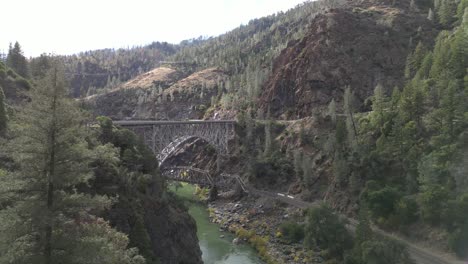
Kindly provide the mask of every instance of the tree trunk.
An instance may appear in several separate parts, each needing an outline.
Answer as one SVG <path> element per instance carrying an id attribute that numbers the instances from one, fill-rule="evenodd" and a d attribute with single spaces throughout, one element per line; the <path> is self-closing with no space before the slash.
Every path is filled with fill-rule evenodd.
<path id="1" fill-rule="evenodd" d="M 50 154 L 48 168 L 47 167 L 48 174 L 47 181 L 48 179 L 47 198 L 47 221 L 45 229 L 45 244 L 44 248 L 45 264 L 51 264 L 52 248 L 52 243 L 53 221 L 52 212 L 53 208 L 54 192 L 55 165 L 55 154 L 56 132 L 56 119 L 57 97 L 57 69 L 55 69 L 54 76 L 54 93 L 51 108 L 53 116 L 52 118 L 50 139 L 49 142 Z"/>

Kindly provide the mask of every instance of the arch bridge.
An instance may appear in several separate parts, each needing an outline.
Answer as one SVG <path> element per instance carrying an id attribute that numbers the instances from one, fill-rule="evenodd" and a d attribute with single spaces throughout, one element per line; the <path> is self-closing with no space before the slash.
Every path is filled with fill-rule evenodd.
<path id="1" fill-rule="evenodd" d="M 112 123 L 131 130 L 141 137 L 144 141 L 151 149 L 156 156 L 162 168 L 165 161 L 173 151 L 177 149 L 182 144 L 193 138 L 201 138 L 216 148 L 219 155 L 225 155 L 229 153 L 228 145 L 228 141 L 234 137 L 236 120 L 199 120 L 177 121 L 142 121 L 127 120 L 123 121 L 115 121 Z"/>

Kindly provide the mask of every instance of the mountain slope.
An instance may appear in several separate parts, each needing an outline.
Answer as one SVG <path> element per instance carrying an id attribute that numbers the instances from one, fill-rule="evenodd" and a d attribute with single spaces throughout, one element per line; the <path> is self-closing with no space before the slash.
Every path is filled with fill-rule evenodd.
<path id="1" fill-rule="evenodd" d="M 224 71 L 217 68 L 211 68 L 196 72 L 186 77 L 181 73 L 176 70 L 167 68 L 157 68 L 149 72 L 139 76 L 116 88 L 107 93 L 87 97 L 82 100 L 86 105 L 91 108 L 96 115 L 105 115 L 117 119 L 131 118 L 136 119 L 151 119 L 168 120 L 195 119 L 202 118 L 206 110 L 210 105 L 213 97 L 217 98 L 220 93 L 221 84 L 226 80 L 227 76 Z"/>
<path id="2" fill-rule="evenodd" d="M 261 106 L 265 112 L 270 110 L 273 115 L 293 119 L 305 117 L 324 109 L 332 99 L 339 100 L 343 97 L 345 87 L 350 86 L 361 102 L 371 95 L 375 87 L 379 84 L 383 85 L 389 91 L 396 86 L 403 87 L 403 78 L 407 55 L 411 52 L 419 41 L 430 45 L 437 33 L 432 22 L 426 19 L 424 15 L 388 5 L 366 5 L 360 4 L 338 9 L 334 9 L 325 14 L 318 15 L 313 21 L 305 37 L 299 41 L 290 42 L 274 62 L 272 74 L 265 84 L 261 96 Z"/>

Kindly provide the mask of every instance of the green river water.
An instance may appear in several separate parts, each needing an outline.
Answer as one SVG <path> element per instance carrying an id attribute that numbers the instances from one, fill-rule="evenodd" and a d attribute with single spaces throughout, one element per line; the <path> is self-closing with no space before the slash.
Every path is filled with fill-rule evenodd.
<path id="1" fill-rule="evenodd" d="M 172 187 L 171 189 L 180 197 L 185 199 L 189 208 L 189 214 L 195 219 L 197 226 L 197 235 L 199 240 L 199 244 L 202 252 L 202 257 L 205 264 L 256 264 L 263 263 L 258 256 L 253 248 L 246 244 L 236 245 L 232 243 L 234 236 L 228 232 L 219 232 L 219 226 L 210 222 L 207 207 L 193 201 L 197 198 L 193 195 L 195 188 L 191 185 L 184 185 L 176 191 Z M 223 238 L 219 237 L 222 235 L 226 236 Z"/>

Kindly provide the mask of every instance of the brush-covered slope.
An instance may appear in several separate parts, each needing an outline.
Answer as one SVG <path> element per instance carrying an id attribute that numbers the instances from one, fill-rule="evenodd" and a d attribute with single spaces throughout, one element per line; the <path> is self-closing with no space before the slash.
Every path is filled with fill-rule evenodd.
<path id="1" fill-rule="evenodd" d="M 96 115 L 105 115 L 117 119 L 124 119 L 128 118 L 137 119 L 173 120 L 190 119 L 202 118 L 206 110 L 211 104 L 212 98 L 216 99 L 221 92 L 219 91 L 220 83 L 224 82 L 227 77 L 226 73 L 218 68 L 211 68 L 196 72 L 184 78 L 184 75 L 176 70 L 168 68 L 157 68 L 147 73 L 138 76 L 121 86 L 107 93 L 91 96 L 84 99 L 85 104 L 89 106 Z"/>

